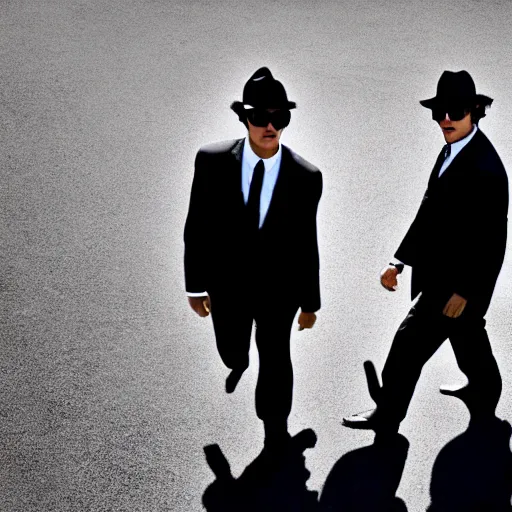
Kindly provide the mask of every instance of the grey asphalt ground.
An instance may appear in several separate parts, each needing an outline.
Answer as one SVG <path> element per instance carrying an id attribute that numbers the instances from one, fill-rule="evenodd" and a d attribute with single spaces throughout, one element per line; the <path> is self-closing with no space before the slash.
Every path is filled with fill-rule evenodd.
<path id="1" fill-rule="evenodd" d="M 268 65 L 299 106 L 281 140 L 323 170 L 325 188 L 319 211 L 323 306 L 314 330 L 292 333 L 295 384 L 290 432 L 312 427 L 318 435 L 318 446 L 305 452 L 309 489 L 321 491 L 332 466 L 346 453 L 372 443 L 372 434 L 342 428 L 341 416 L 371 407 L 361 363 L 371 358 L 381 370 L 394 332 L 409 308 L 409 270 L 404 271 L 398 292 L 390 295 L 378 283 L 378 272 L 389 260 L 417 210 L 431 168 L 443 142 L 440 130 L 417 101 L 432 96 L 442 70 L 468 69 L 479 91 L 496 99 L 481 126 L 512 173 L 511 1 L 307 1 L 21 0 L 0 2 L 0 330 L 0 511 L 199 511 L 204 490 L 215 479 L 203 455 L 203 445 L 218 443 L 237 477 L 261 451 L 264 431 L 254 412 L 253 396 L 257 370 L 257 353 L 233 396 L 224 394 L 226 371 L 216 353 L 210 320 L 197 318 L 188 307 L 183 288 L 182 239 L 195 153 L 203 143 L 244 136 L 244 129 L 228 106 L 241 96 L 243 84 L 258 67 Z M 439 384 L 462 379 L 449 345 L 443 346 L 425 368 L 401 431 L 411 444 L 398 492 L 410 512 L 423 511 L 429 504 L 432 467 L 442 447 L 466 429 L 469 414 L 461 403 L 437 394 Z M 511 354 L 512 254 L 509 250 L 488 316 L 488 329 L 505 384 L 497 415 L 512 421 L 512 359 Z M 459 219 L 446 219 L 456 229 Z"/>

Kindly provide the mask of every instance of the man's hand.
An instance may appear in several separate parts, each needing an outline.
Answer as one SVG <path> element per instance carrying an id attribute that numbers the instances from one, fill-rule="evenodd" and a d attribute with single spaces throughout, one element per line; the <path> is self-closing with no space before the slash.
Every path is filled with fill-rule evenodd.
<path id="1" fill-rule="evenodd" d="M 299 326 L 298 330 L 301 331 L 305 329 L 311 329 L 315 323 L 317 318 L 315 313 L 313 313 L 301 312 L 299 316 L 298 321 Z"/>
<path id="2" fill-rule="evenodd" d="M 188 300 L 191 307 L 200 317 L 207 317 L 210 313 L 211 307 L 210 303 L 210 299 L 208 295 L 197 297 L 188 297 Z"/>
<path id="3" fill-rule="evenodd" d="M 444 315 L 450 318 L 455 318 L 459 317 L 462 313 L 467 303 L 466 299 L 455 293 L 454 293 L 446 304 L 443 310 Z"/>
<path id="4" fill-rule="evenodd" d="M 395 291 L 398 285 L 397 277 L 398 273 L 398 269 L 393 265 L 389 265 L 381 271 L 380 280 L 383 287 L 390 291 Z"/>

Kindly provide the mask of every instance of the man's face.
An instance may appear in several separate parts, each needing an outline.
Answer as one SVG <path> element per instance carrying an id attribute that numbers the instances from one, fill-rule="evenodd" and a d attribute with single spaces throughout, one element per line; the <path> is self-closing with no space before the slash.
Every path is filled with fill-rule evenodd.
<path id="1" fill-rule="evenodd" d="M 278 151 L 280 137 L 284 129 L 276 130 L 271 123 L 264 127 L 253 126 L 250 121 L 247 119 L 248 127 L 249 137 L 253 147 L 261 152 L 260 156 L 273 155 Z M 267 109 L 268 112 L 275 112 L 277 109 Z"/>
<path id="2" fill-rule="evenodd" d="M 456 121 L 451 119 L 450 118 L 449 112 L 444 113 L 444 119 L 438 121 L 440 127 L 443 133 L 446 142 L 450 144 L 466 137 L 473 129 L 473 125 L 469 111 L 465 111 L 462 119 Z"/>

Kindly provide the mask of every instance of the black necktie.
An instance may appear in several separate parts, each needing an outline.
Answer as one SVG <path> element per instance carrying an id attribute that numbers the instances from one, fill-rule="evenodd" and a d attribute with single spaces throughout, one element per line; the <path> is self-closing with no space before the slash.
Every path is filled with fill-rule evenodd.
<path id="1" fill-rule="evenodd" d="M 451 146 L 450 144 L 446 144 L 443 148 L 441 152 L 440 159 L 439 167 L 437 172 L 437 176 L 435 176 L 439 178 L 441 176 L 440 172 L 443 165 L 447 158 L 450 156 L 451 152 Z"/>
<path id="2" fill-rule="evenodd" d="M 442 166 L 446 159 L 450 156 L 451 152 L 451 144 L 446 144 L 442 149 L 437 159 L 431 174 L 429 181 L 429 187 L 434 184 L 438 177 Z"/>
<path id="3" fill-rule="evenodd" d="M 451 144 L 447 144 L 443 147 L 443 151 L 444 157 L 443 162 L 450 156 L 451 152 Z"/>
<path id="4" fill-rule="evenodd" d="M 247 213 L 249 225 L 249 229 L 256 232 L 259 228 L 260 212 L 260 199 L 262 186 L 265 167 L 264 166 L 263 160 L 260 159 L 256 165 L 252 177 L 247 205 Z"/>

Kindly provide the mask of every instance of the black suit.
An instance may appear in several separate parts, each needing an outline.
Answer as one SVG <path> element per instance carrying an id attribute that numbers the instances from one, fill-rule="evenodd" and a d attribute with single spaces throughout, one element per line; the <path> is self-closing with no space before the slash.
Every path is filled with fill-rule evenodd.
<path id="1" fill-rule="evenodd" d="M 440 154 L 429 180 L 428 187 L 416 217 L 395 254 L 396 258 L 413 267 L 411 289 L 413 299 L 421 292 L 420 297 L 398 330 L 383 371 L 383 394 L 379 409 L 393 421 L 399 422 L 404 418 L 423 365 L 446 339 L 450 339 L 459 367 L 467 375 L 473 398 L 474 412 L 494 411 L 501 392 L 501 377 L 490 347 L 484 320 L 504 258 L 507 233 L 508 189 L 507 175 L 500 159 L 491 143 L 481 131 L 477 130 L 470 142 L 464 147 L 440 177 L 438 176 L 442 161 Z M 454 292 L 467 299 L 467 305 L 461 316 L 455 319 L 444 316 L 441 311 Z"/>
<path id="2" fill-rule="evenodd" d="M 201 148 L 197 155 L 188 216 L 185 227 L 185 278 L 187 292 L 208 292 L 211 300 L 212 316 L 219 354 L 228 368 L 243 368 L 247 366 L 252 322 L 256 320 L 256 340 L 260 357 L 260 371 L 256 394 L 256 407 L 259 418 L 286 418 L 290 412 L 293 381 L 289 343 L 291 324 L 299 306 L 304 312 L 315 312 L 320 308 L 319 265 L 316 224 L 317 207 L 322 191 L 322 176 L 318 170 L 284 145 L 279 173 L 268 211 L 263 224 L 256 236 L 247 227 L 246 209 L 241 186 L 241 174 L 244 139 L 214 144 Z"/>

